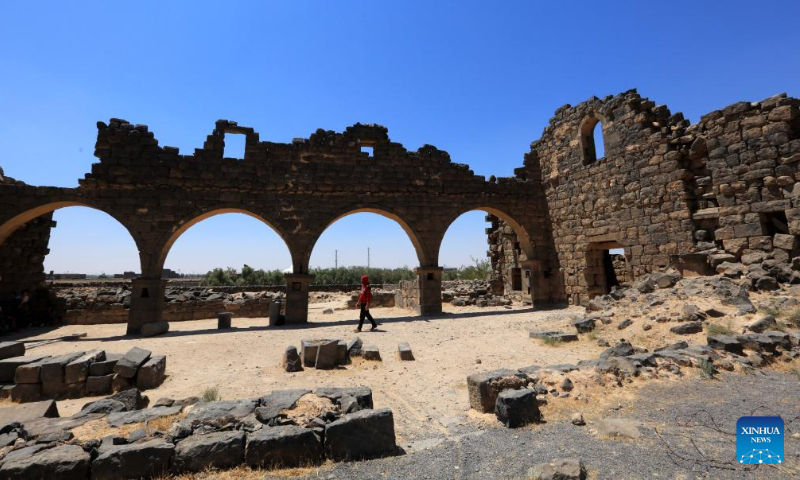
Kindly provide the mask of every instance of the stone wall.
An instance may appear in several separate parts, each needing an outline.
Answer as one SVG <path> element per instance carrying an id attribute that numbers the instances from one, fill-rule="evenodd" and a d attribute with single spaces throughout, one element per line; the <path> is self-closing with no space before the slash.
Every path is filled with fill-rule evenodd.
<path id="1" fill-rule="evenodd" d="M 419 310 L 419 296 L 420 298 L 418 281 L 413 280 L 411 281 L 400 281 L 398 287 L 395 291 L 395 306 L 401 308 L 406 308 L 412 310 Z"/>
<path id="2" fill-rule="evenodd" d="M 607 251 L 623 247 L 630 278 L 708 258 L 712 269 L 723 263 L 741 263 L 755 282 L 766 274 L 785 282 L 785 266 L 797 253 L 796 235 L 800 232 L 800 186 L 796 188 L 800 159 L 800 101 L 781 95 L 756 103 L 741 102 L 706 115 L 696 125 L 632 90 L 621 94 L 560 107 L 511 178 L 478 177 L 465 165 L 453 163 L 447 153 L 427 144 L 413 152 L 390 140 L 386 127 L 357 124 L 340 133 L 322 130 L 288 143 L 263 142 L 254 130 L 226 120 L 218 121 L 202 148 L 183 156 L 173 147 L 161 147 L 148 127 L 117 119 L 99 123 L 95 155 L 100 159 L 76 189 L 34 187 L 11 181 L 0 182 L 0 245 L 10 246 L 23 226 L 64 206 L 83 205 L 102 210 L 120 221 L 132 235 L 141 255 L 142 275 L 133 284 L 129 331 L 136 334 L 144 323 L 160 320 L 163 262 L 176 239 L 194 224 L 218 213 L 242 212 L 264 221 L 285 240 L 292 256 L 293 272 L 287 276 L 287 323 L 307 321 L 310 255 L 323 230 L 341 217 L 358 212 L 375 212 L 397 221 L 409 236 L 419 260 L 416 300 L 423 315 L 441 312 L 439 248 L 448 226 L 465 211 L 482 210 L 490 214 L 490 255 L 495 273 L 492 294 L 516 292 L 535 305 L 568 301 L 579 304 L 610 289 L 609 272 L 616 272 Z M 6 266 L 0 291 L 19 290 L 23 284 L 39 282 L 36 271 L 20 280 L 12 272 L 25 270 L 24 261 L 43 256 L 40 240 Z M 245 135 L 244 159 L 224 158 L 225 135 Z M 603 149 L 594 143 L 594 129 L 602 131 Z M 414 295 L 400 295 L 413 304 Z"/>
<path id="3" fill-rule="evenodd" d="M 515 172 L 521 179 L 538 174 L 547 197 L 548 215 L 563 277 L 565 292 L 571 303 L 581 303 L 608 290 L 604 252 L 618 247 L 625 250 L 628 280 L 686 262 L 707 261 L 713 268 L 723 261 L 743 263 L 751 272 L 766 259 L 766 273 L 781 279 L 786 264 L 798 253 L 796 237 L 800 230 L 800 188 L 795 188 L 800 160 L 800 101 L 782 94 L 759 102 L 740 102 L 704 116 L 696 125 L 632 91 L 559 108 L 539 140 L 533 142 L 522 167 Z M 499 225 L 488 230 L 491 256 L 496 277 L 509 286 L 511 269 L 515 267 L 514 233 Z M 593 136 L 594 127 L 602 130 L 605 155 L 597 159 Z"/>
<path id="4" fill-rule="evenodd" d="M 32 292 L 45 286 L 44 259 L 49 252 L 48 246 L 50 237 L 50 229 L 56 225 L 52 218 L 52 213 L 43 215 L 28 223 L 12 233 L 5 242 L 0 243 L 0 303 L 12 300 L 15 294 L 26 289 Z M 13 186 L 26 184 L 4 175 L 0 167 L 0 185 Z"/>

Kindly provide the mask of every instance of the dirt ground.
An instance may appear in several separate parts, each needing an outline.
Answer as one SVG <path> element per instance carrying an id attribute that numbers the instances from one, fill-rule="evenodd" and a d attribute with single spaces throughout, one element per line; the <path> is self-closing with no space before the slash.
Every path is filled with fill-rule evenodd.
<path id="1" fill-rule="evenodd" d="M 672 298 L 655 308 L 618 308 L 613 314 L 613 322 L 605 326 L 600 321 L 594 332 L 580 336 L 580 341 L 550 345 L 528 336 L 530 330 L 558 330 L 574 333 L 571 321 L 586 315 L 581 307 L 536 311 L 528 307 L 455 307 L 445 304 L 445 314 L 425 319 L 408 310 L 396 308 L 372 308 L 373 315 L 380 324 L 378 331 L 356 334 L 357 311 L 343 309 L 345 295 L 328 296 L 310 305 L 309 323 L 303 326 L 269 327 L 267 319 L 234 319 L 232 330 L 216 330 L 216 319 L 171 323 L 169 334 L 151 338 L 126 338 L 124 324 L 66 326 L 24 339 L 30 342 L 84 331 L 88 336 L 77 341 L 59 342 L 34 348 L 31 353 L 52 355 L 96 349 L 122 354 L 135 345 L 167 356 L 167 379 L 159 388 L 145 392 L 153 402 L 162 397 L 181 398 L 201 395 L 207 387 L 217 387 L 223 400 L 262 396 L 274 390 L 284 389 L 366 385 L 373 389 L 375 408 L 388 407 L 393 410 L 399 443 L 410 442 L 463 430 L 464 426 L 496 423 L 493 415 L 469 410 L 466 379 L 472 373 L 502 368 L 518 368 L 530 365 L 550 365 L 597 358 L 604 348 L 597 345 L 599 338 L 614 343 L 623 338 L 650 349 L 681 340 L 705 345 L 705 333 L 677 336 L 668 332 L 675 323 L 657 323 L 654 315 L 678 314 L 686 303 Z M 279 366 L 284 349 L 291 344 L 299 348 L 301 339 L 320 338 L 350 339 L 356 336 L 379 347 L 383 361 L 366 361 L 358 357 L 350 364 L 333 371 L 319 371 L 312 368 L 296 373 L 287 373 Z M 546 415 L 567 416 L 578 409 L 589 415 L 592 406 L 602 408 L 606 402 L 618 402 L 634 394 L 638 384 L 616 392 L 596 386 L 575 390 L 568 401 L 551 402 Z M 72 415 L 93 398 L 58 401 L 61 416 Z M 754 316 L 727 316 L 723 319 L 713 319 L 737 330 Z M 396 354 L 399 342 L 409 342 L 416 361 L 402 362 Z M 617 325 L 629 317 L 634 324 L 620 331 Z M 697 299 L 701 307 L 714 306 L 720 307 L 719 303 Z M 322 313 L 332 307 L 333 313 Z"/>
<path id="2" fill-rule="evenodd" d="M 372 308 L 373 315 L 380 324 L 379 331 L 356 334 L 357 314 L 356 310 L 336 310 L 331 314 L 323 314 L 323 309 L 340 307 L 343 300 L 310 304 L 309 325 L 295 327 L 267 327 L 268 319 L 233 319 L 234 329 L 216 330 L 216 319 L 171 323 L 169 334 L 151 338 L 125 338 L 125 324 L 65 326 L 24 340 L 32 341 L 83 332 L 88 335 L 79 341 L 59 342 L 34 348 L 31 353 L 52 355 L 95 349 L 121 354 L 135 345 L 167 356 L 167 379 L 159 388 L 145 392 L 153 402 L 162 397 L 181 398 L 201 395 L 206 387 L 218 387 L 223 399 L 255 397 L 279 389 L 366 385 L 372 388 L 376 408 L 389 407 L 394 411 L 397 432 L 400 439 L 447 433 L 448 426 L 464 422 L 469 409 L 465 377 L 475 372 L 507 367 L 516 368 L 534 364 L 575 363 L 580 359 L 596 357 L 602 348 L 587 340 L 551 347 L 528 337 L 529 330 L 548 329 L 574 330 L 568 326 L 571 315 L 581 315 L 583 308 L 535 312 L 519 305 L 512 308 L 445 307 L 446 313 L 440 317 L 423 319 L 402 308 Z M 351 364 L 334 371 L 319 371 L 312 368 L 296 373 L 287 373 L 279 366 L 283 350 L 290 345 L 299 347 L 301 338 L 336 338 L 348 340 L 355 336 L 379 348 L 383 360 L 379 362 L 357 359 Z M 61 416 L 73 415 L 93 397 L 58 401 Z M 408 341 L 417 360 L 409 362 L 398 360 L 397 345 Z"/>

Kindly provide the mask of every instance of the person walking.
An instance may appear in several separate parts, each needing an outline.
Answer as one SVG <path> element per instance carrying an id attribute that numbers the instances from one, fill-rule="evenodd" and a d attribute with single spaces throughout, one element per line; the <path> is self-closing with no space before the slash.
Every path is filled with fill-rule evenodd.
<path id="1" fill-rule="evenodd" d="M 361 280 L 362 288 L 358 299 L 358 303 L 360 306 L 359 325 L 355 332 L 361 332 L 365 317 L 372 323 L 371 331 L 377 330 L 377 325 L 369 311 L 369 303 L 370 305 L 372 295 L 371 290 L 371 286 L 367 275 L 362 275 Z"/>

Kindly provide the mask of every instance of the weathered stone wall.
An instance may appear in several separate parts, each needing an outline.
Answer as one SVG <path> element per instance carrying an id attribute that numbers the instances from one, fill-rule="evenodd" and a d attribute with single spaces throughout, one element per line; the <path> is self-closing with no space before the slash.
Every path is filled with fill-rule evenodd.
<path id="1" fill-rule="evenodd" d="M 413 280 L 411 281 L 401 281 L 397 290 L 395 290 L 395 306 L 401 308 L 405 308 L 413 310 L 419 310 L 419 297 L 420 297 L 418 281 Z"/>
<path id="2" fill-rule="evenodd" d="M 628 263 L 624 272 L 626 282 L 648 273 L 702 258 L 714 267 L 723 261 L 744 263 L 754 284 L 766 274 L 786 282 L 791 275 L 786 264 L 798 253 L 796 236 L 800 231 L 800 188 L 795 188 L 800 160 L 800 102 L 783 94 L 756 103 L 741 102 L 704 116 L 696 125 L 632 91 L 602 99 L 594 98 L 575 106 L 566 105 L 558 109 L 540 139 L 533 143 L 518 174 L 523 179 L 538 171 L 547 197 L 549 218 L 563 276 L 566 294 L 571 303 L 581 303 L 608 290 L 603 252 L 615 248 L 624 248 Z M 490 254 L 496 276 L 509 288 L 511 269 L 515 267 L 514 233 L 506 231 L 499 226 L 489 230 Z M 605 155 L 597 159 L 592 133 L 595 126 L 602 129 Z"/>
<path id="3" fill-rule="evenodd" d="M 13 298 L 14 294 L 26 289 L 32 292 L 45 286 L 44 258 L 49 252 L 48 247 L 51 229 L 57 223 L 52 220 L 52 214 L 46 214 L 28 223 L 13 233 L 4 243 L 0 244 L 0 288 L 0 301 L 7 301 Z"/>
<path id="4" fill-rule="evenodd" d="M 452 163 L 448 154 L 428 144 L 413 152 L 390 140 L 386 127 L 356 124 L 339 133 L 322 130 L 288 144 L 261 142 L 254 130 L 222 119 L 194 155 L 181 155 L 174 147 L 161 147 L 147 127 L 116 119 L 99 123 L 95 155 L 100 159 L 76 189 L 33 187 L 11 181 L 0 182 L 0 245 L 11 245 L 21 226 L 65 206 L 86 205 L 109 213 L 129 230 L 140 252 L 142 276 L 134 281 L 129 331 L 135 334 L 143 323 L 160 320 L 163 264 L 173 243 L 189 226 L 221 212 L 244 212 L 266 222 L 288 243 L 294 271 L 287 276 L 286 318 L 290 324 L 306 321 L 311 250 L 322 232 L 337 219 L 356 212 L 374 212 L 396 220 L 410 237 L 419 258 L 418 309 L 425 314 L 441 312 L 439 249 L 448 226 L 465 211 L 483 210 L 497 218 L 489 232 L 491 258 L 496 277 L 491 289 L 495 295 L 517 291 L 536 305 L 567 300 L 578 304 L 609 290 L 609 249 L 624 248 L 630 279 L 707 255 L 712 264 L 742 262 L 754 284 L 765 275 L 788 281 L 787 264 L 797 253 L 796 236 L 800 230 L 800 207 L 795 186 L 800 155 L 798 100 L 781 95 L 757 103 L 741 102 L 705 116 L 695 125 L 633 91 L 559 108 L 512 178 L 477 177 L 466 165 Z M 242 134 L 246 139 L 244 159 L 223 158 L 225 135 Z M 603 134 L 604 157 L 598 159 L 592 132 L 599 127 Z M 19 290 L 21 281 L 3 278 L 1 291 Z M 17 258 L 38 258 L 42 254 L 34 252 Z M 24 270 L 15 260 L 9 271 Z M 373 155 L 361 151 L 364 146 L 371 147 Z M 24 281 L 38 281 L 35 272 Z"/>
<path id="5" fill-rule="evenodd" d="M 521 292 L 522 288 L 521 279 L 521 262 L 527 261 L 527 256 L 521 250 L 518 238 L 512 227 L 502 220 L 492 215 L 487 215 L 486 220 L 491 224 L 487 229 L 489 246 L 488 255 L 491 261 L 492 273 L 492 282 L 498 282 L 502 286 L 492 293 L 499 295 L 508 294 L 514 292 Z"/>
<path id="6" fill-rule="evenodd" d="M 498 216 L 512 224 L 529 259 L 530 285 L 524 292 L 540 304 L 564 299 L 557 277 L 558 261 L 549 231 L 544 194 L 535 168 L 529 168 L 525 176 L 488 179 L 476 175 L 465 165 L 452 163 L 448 154 L 428 144 L 413 152 L 390 140 L 386 127 L 356 124 L 339 133 L 319 129 L 307 139 L 296 139 L 290 144 L 262 142 L 254 130 L 221 119 L 205 143 L 191 155 L 180 155 L 175 147 L 161 147 L 148 127 L 113 118 L 107 123 L 99 122 L 95 155 L 100 159 L 76 189 L 0 184 L 0 244 L 23 224 L 59 208 L 80 204 L 107 212 L 127 228 L 139 249 L 142 275 L 134 281 L 129 331 L 136 334 L 143 323 L 157 320 L 161 312 L 161 295 L 151 292 L 163 292 L 162 267 L 172 245 L 183 232 L 199 221 L 219 213 L 242 212 L 264 221 L 285 240 L 292 256 L 293 272 L 287 276 L 287 323 L 303 323 L 306 319 L 311 249 L 324 230 L 339 218 L 357 212 L 375 212 L 397 221 L 405 230 L 418 254 L 422 311 L 427 314 L 441 312 L 439 248 L 448 226 L 465 211 L 482 210 Z M 244 159 L 224 158 L 225 135 L 244 134 L 246 138 Z M 372 148 L 373 155 L 361 151 L 364 145 Z"/>
<path id="7" fill-rule="evenodd" d="M 0 302 L 12 300 L 14 295 L 26 289 L 32 292 L 43 287 L 45 283 L 44 258 L 49 252 L 50 229 L 56 225 L 49 212 L 28 223 L 12 233 L 5 242 L 0 242 Z M 0 167 L 0 185 L 11 186 L 26 185 L 22 182 L 6 176 Z"/>

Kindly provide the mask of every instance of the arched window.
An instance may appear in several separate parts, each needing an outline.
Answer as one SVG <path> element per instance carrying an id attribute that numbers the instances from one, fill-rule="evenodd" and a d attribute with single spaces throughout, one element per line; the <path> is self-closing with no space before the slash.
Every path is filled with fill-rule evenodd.
<path id="1" fill-rule="evenodd" d="M 603 123 L 599 117 L 595 116 L 591 116 L 584 120 L 580 129 L 581 135 L 581 141 L 583 160 L 583 165 L 588 165 L 597 161 L 605 157 L 605 146 L 603 132 Z"/>

